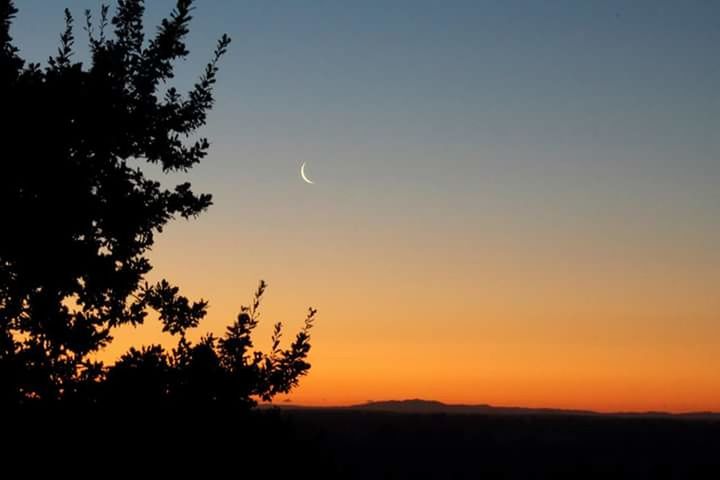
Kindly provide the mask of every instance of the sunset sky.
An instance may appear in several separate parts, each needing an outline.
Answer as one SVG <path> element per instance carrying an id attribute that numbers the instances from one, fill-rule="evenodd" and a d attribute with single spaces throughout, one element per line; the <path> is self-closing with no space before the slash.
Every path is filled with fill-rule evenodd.
<path id="1" fill-rule="evenodd" d="M 256 346 L 267 347 L 273 321 L 287 324 L 286 341 L 299 329 L 308 306 L 319 308 L 311 355 L 312 371 L 287 399 L 299 404 L 336 405 L 416 397 L 448 402 L 614 410 L 720 410 L 720 8 L 712 1 L 311 1 L 198 1 L 188 43 L 192 55 L 179 66 L 176 86 L 191 87 L 222 32 L 234 39 L 221 64 L 215 105 L 204 133 L 213 142 L 208 159 L 187 175 L 197 190 L 214 194 L 214 206 L 196 221 L 171 223 L 152 250 L 153 279 L 167 277 L 189 295 L 210 300 L 209 315 L 196 333 L 222 333 L 262 278 L 269 283 Z M 43 62 L 56 51 L 65 5 L 77 17 L 78 61 L 86 58 L 83 9 L 100 10 L 96 0 L 21 0 L 12 34 L 26 59 Z M 105 355 L 111 359 L 136 343 L 172 343 L 154 322 L 138 329 L 125 328 Z M 145 19 L 153 27 L 173 6 L 172 0 L 152 0 Z M 315 185 L 304 184 L 298 173 L 303 161 Z"/>

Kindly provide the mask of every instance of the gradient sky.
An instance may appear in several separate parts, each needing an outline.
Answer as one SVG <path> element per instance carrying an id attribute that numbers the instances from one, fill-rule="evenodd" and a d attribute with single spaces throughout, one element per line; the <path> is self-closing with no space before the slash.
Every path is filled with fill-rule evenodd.
<path id="1" fill-rule="evenodd" d="M 419 397 L 451 402 L 625 410 L 720 410 L 720 56 L 720 3 L 711 1 L 356 1 L 198 1 L 189 42 L 191 56 L 178 70 L 177 86 L 190 87 L 223 31 L 234 39 L 221 67 L 215 105 L 204 133 L 213 141 L 209 158 L 188 175 L 198 190 L 214 193 L 215 206 L 197 221 L 173 223 L 151 252 L 156 271 L 180 285 L 186 294 L 211 300 L 210 315 L 198 331 L 222 333 L 261 278 L 269 282 L 258 346 L 266 347 L 272 321 L 283 320 L 294 334 L 310 304 L 320 310 L 311 353 L 312 370 L 289 400 L 306 404 L 344 404 L 384 399 Z M 85 8 L 98 10 L 100 2 L 85 0 L 21 0 L 13 37 L 27 59 L 44 62 L 55 51 L 65 5 L 80 19 Z M 120 332 L 107 355 L 117 355 L 132 342 L 169 342 L 153 324 Z M 151 0 L 147 24 L 156 24 L 174 2 Z M 297 172 L 304 161 L 315 185 L 303 184 Z M 77 59 L 86 57 L 83 41 Z"/>

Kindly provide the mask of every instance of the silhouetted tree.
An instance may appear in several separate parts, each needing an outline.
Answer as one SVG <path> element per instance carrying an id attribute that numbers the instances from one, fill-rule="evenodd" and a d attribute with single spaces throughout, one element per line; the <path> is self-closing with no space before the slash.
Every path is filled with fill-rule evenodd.
<path id="1" fill-rule="evenodd" d="M 108 370 L 103 386 L 101 398 L 109 402 L 118 402 L 126 405 L 139 404 L 177 404 L 207 402 L 215 402 L 240 406 L 253 406 L 255 396 L 267 401 L 277 394 L 289 392 L 311 366 L 305 361 L 310 348 L 310 332 L 317 310 L 309 309 L 304 325 L 288 349 L 280 349 L 281 323 L 275 324 L 270 353 L 264 353 L 251 350 L 254 346 L 250 335 L 258 323 L 261 298 L 266 288 L 265 282 L 261 281 L 250 306 L 243 306 L 235 322 L 228 327 L 222 337 L 216 338 L 212 335 L 206 335 L 194 346 L 184 336 L 184 327 L 178 332 L 181 336 L 176 348 L 169 352 L 164 350 L 160 345 L 154 345 L 137 350 L 133 348 Z"/>
<path id="2" fill-rule="evenodd" d="M 152 267 L 146 256 L 157 235 L 171 219 L 195 217 L 211 205 L 211 195 L 194 193 L 189 182 L 166 188 L 143 173 L 143 162 L 158 164 L 164 173 L 189 170 L 205 156 L 210 143 L 204 138 L 189 140 L 204 124 L 212 102 L 218 62 L 231 40 L 223 35 L 199 80 L 185 96 L 166 83 L 173 78 L 173 62 L 189 54 L 184 42 L 191 18 L 192 0 L 180 0 L 149 41 L 145 41 L 142 0 L 120 0 L 112 18 L 106 5 L 101 8 L 99 22 L 93 22 L 89 10 L 84 13 L 91 57 L 88 67 L 73 60 L 74 21 L 68 9 L 65 13 L 66 28 L 60 37 L 60 47 L 45 67 L 24 61 L 11 41 L 10 25 L 17 12 L 11 0 L 0 0 L 0 103 L 3 120 L 0 169 L 0 400 L 18 404 L 33 401 L 85 400 L 99 401 L 113 393 L 156 401 L 192 399 L 231 400 L 252 404 L 251 395 L 267 399 L 279 392 L 288 391 L 307 370 L 308 332 L 315 314 L 312 308 L 304 328 L 288 351 L 278 350 L 279 326 L 273 338 L 274 348 L 269 354 L 249 353 L 251 332 L 257 322 L 256 312 L 265 284 L 261 283 L 253 306 L 244 310 L 222 339 L 208 336 L 194 346 L 184 337 L 187 330 L 196 326 L 206 313 L 207 301 L 190 301 L 166 280 L 149 285 L 144 278 Z M 93 354 L 110 343 L 115 326 L 144 323 L 149 308 L 157 311 L 165 332 L 180 337 L 177 348 L 168 353 L 159 346 L 131 350 L 112 368 L 91 360 Z"/>

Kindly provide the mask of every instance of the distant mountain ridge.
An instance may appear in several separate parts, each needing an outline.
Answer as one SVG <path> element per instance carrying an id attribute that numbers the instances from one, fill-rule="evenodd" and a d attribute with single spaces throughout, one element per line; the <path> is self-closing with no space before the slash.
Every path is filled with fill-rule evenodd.
<path id="1" fill-rule="evenodd" d="M 357 411 L 415 414 L 439 414 L 522 415 L 562 415 L 597 416 L 650 417 L 687 418 L 707 419 L 720 420 L 720 412 L 698 412 L 676 413 L 649 411 L 645 412 L 619 412 L 603 413 L 590 410 L 516 407 L 494 406 L 486 404 L 469 405 L 463 404 L 446 404 L 435 400 L 413 399 L 405 400 L 369 401 L 367 403 L 340 407 L 318 407 L 294 405 L 290 404 L 276 406 L 286 409 L 352 410 Z"/>
<path id="2" fill-rule="evenodd" d="M 598 413 L 588 410 L 568 410 L 544 408 L 506 407 L 483 404 L 470 405 L 462 404 L 447 404 L 434 400 L 409 399 L 405 400 L 372 401 L 362 404 L 345 407 L 352 409 L 405 413 L 433 413 L 480 414 L 562 414 L 599 415 Z"/>
<path id="3" fill-rule="evenodd" d="M 674 413 L 653 411 L 643 412 L 617 412 L 603 413 L 590 410 L 570 409 L 540 408 L 493 406 L 486 404 L 471 405 L 461 404 L 447 404 L 434 400 L 408 399 L 406 400 L 371 401 L 364 404 L 350 406 L 345 408 L 357 410 L 379 411 L 401 413 L 487 414 L 511 414 L 526 415 L 530 414 L 551 415 L 618 416 L 639 416 L 696 418 L 713 418 L 720 419 L 720 413 L 712 412 L 700 412 Z"/>

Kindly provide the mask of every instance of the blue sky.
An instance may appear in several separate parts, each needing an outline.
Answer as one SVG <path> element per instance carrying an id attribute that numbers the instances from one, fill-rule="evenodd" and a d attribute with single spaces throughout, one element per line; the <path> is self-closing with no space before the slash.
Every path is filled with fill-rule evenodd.
<path id="1" fill-rule="evenodd" d="M 573 272 L 575 283 L 597 293 L 598 304 L 628 304 L 622 290 L 641 290 L 632 306 L 652 320 L 643 326 L 661 332 L 683 324 L 717 340 L 717 299 L 709 283 L 718 280 L 720 232 L 720 95 L 720 3 L 712 1 L 412 1 L 199 1 L 188 41 L 192 55 L 178 69 L 177 85 L 190 87 L 222 32 L 234 39 L 222 63 L 214 108 L 204 133 L 213 141 L 211 155 L 190 174 L 198 189 L 214 193 L 215 207 L 198 221 L 170 228 L 154 252 L 156 264 L 189 284 L 237 275 L 243 292 L 264 277 L 298 296 L 280 297 L 290 306 L 301 297 L 316 298 L 318 307 L 342 300 L 351 306 L 365 301 L 363 295 L 349 290 L 328 294 L 336 284 L 350 281 L 358 292 L 368 292 L 379 278 L 418 283 L 424 271 L 465 284 L 463 299 L 471 305 L 474 282 L 482 282 L 484 267 L 504 278 L 519 304 L 536 305 L 519 272 L 547 271 L 546 284 L 564 285 L 547 298 L 550 305 L 573 299 L 573 281 L 554 278 L 557 269 Z M 65 5 L 80 19 L 86 7 L 98 11 L 100 2 L 22 0 L 13 35 L 26 58 L 41 62 L 55 51 Z M 338 322 L 325 333 L 338 344 L 365 336 L 330 307 Z M 146 14 L 150 26 L 171 9 L 173 1 L 153 0 Z M 224 315 L 238 292 L 219 286 L 213 290 Z M 316 184 L 309 188 L 297 176 L 302 161 Z M 693 307 L 666 303 L 676 288 Z M 635 313 L 618 307 L 618 324 L 636 321 Z M 378 315 L 370 323 L 380 329 L 393 319 Z M 412 291 L 426 297 L 433 281 Z M 676 316 L 669 319 L 653 314 L 660 307 Z M 78 29 L 79 59 L 83 58 L 83 32 Z M 211 252 L 215 261 L 197 260 Z M 512 323 L 513 309 L 503 321 Z"/>
<path id="2" fill-rule="evenodd" d="M 216 205 L 210 217 L 221 227 L 262 205 L 278 219 L 293 226 L 304 210 L 342 223 L 349 216 L 365 220 L 370 229 L 415 217 L 430 228 L 456 228 L 459 235 L 489 227 L 476 219 L 502 216 L 539 234 L 538 221 L 568 231 L 615 230 L 620 239 L 626 226 L 644 218 L 652 223 L 648 236 L 718 237 L 720 158 L 720 101 L 717 94 L 720 76 L 717 48 L 720 43 L 720 5 L 710 1 L 577 2 L 573 1 L 419 1 L 313 2 L 215 1 L 197 3 L 190 39 L 191 55 L 178 69 L 177 85 L 190 86 L 222 32 L 230 33 L 234 43 L 222 63 L 214 110 L 205 133 L 213 143 L 212 156 L 192 173 L 196 185 L 215 194 Z M 98 11 L 100 2 L 83 0 L 51 1 L 23 0 L 13 33 L 26 58 L 41 62 L 54 51 L 62 24 L 62 8 L 67 5 L 79 20 L 85 7 Z M 155 25 L 174 2 L 154 0 L 147 9 L 147 25 Z M 305 161 L 319 188 L 309 196 L 298 180 L 298 165 Z M 82 31 L 78 31 L 78 58 L 83 59 Z M 448 219 L 457 218 L 457 225 L 447 225 Z"/>

